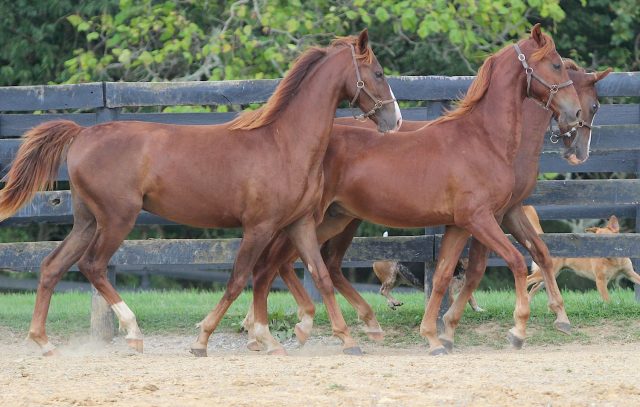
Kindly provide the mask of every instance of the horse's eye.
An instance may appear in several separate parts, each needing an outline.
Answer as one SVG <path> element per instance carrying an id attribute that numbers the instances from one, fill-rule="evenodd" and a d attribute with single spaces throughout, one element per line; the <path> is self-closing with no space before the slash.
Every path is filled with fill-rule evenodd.
<path id="1" fill-rule="evenodd" d="M 384 75 L 383 72 L 379 71 L 376 71 L 375 73 L 375 77 L 379 79 L 381 79 L 383 76 Z"/>
<path id="2" fill-rule="evenodd" d="M 599 106 L 597 103 L 594 103 L 592 106 L 592 108 L 594 112 L 598 110 Z"/>
<path id="3" fill-rule="evenodd" d="M 560 70 L 561 68 L 561 64 L 553 64 L 553 68 L 556 70 Z"/>

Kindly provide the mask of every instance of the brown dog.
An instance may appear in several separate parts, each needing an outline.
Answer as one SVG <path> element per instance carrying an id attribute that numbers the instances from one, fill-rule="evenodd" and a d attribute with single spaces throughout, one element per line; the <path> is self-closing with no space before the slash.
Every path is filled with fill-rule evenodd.
<path id="1" fill-rule="evenodd" d="M 634 270 L 630 258 L 553 258 L 553 269 L 556 277 L 562 269 L 567 268 L 573 270 L 576 274 L 594 281 L 599 292 L 604 301 L 609 301 L 609 296 L 607 288 L 608 283 L 613 279 L 625 277 L 637 284 L 640 284 L 640 277 Z M 532 263 L 531 273 L 528 277 L 527 282 L 527 286 L 532 286 L 529 295 L 530 299 L 543 285 L 543 278 L 540 269 L 537 264 Z M 619 233 L 619 224 L 616 215 L 611 215 L 605 228 L 595 227 L 587 228 L 586 231 L 598 234 L 610 234 Z M 524 209 L 526 215 L 532 225 L 539 234 L 543 233 L 536 210 L 531 206 L 525 206 Z"/>
<path id="2" fill-rule="evenodd" d="M 388 306 L 393 309 L 404 304 L 391 295 L 391 290 L 401 283 L 405 283 L 423 291 L 424 286 L 407 267 L 406 265 L 400 262 L 392 261 L 378 261 L 373 263 L 373 268 L 374 272 L 382 284 L 380 290 L 380 294 L 386 297 Z M 468 264 L 468 259 L 464 258 L 457 263 L 454 273 L 454 275 L 449 287 L 449 306 L 451 306 L 455 297 L 461 290 L 465 282 L 465 274 Z M 470 305 L 474 311 L 479 312 L 484 311 L 477 303 L 473 294 L 469 300 Z"/>

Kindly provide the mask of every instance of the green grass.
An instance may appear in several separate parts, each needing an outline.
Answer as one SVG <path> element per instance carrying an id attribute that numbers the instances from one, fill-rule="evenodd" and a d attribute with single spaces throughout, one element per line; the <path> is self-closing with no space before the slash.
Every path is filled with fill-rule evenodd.
<path id="1" fill-rule="evenodd" d="M 611 303 L 603 303 L 597 292 L 563 292 L 566 310 L 575 328 L 575 333 L 569 336 L 556 332 L 552 325 L 555 317 L 547 308 L 545 294 L 538 294 L 532 303 L 531 310 L 529 344 L 558 344 L 577 341 L 587 343 L 596 335 L 592 332 L 605 324 L 611 336 L 633 340 L 640 340 L 640 304 L 636 303 L 631 290 L 611 290 Z M 195 326 L 221 297 L 221 292 L 191 291 L 158 291 L 154 292 L 126 292 L 121 295 L 136 314 L 143 332 L 148 334 L 175 333 L 192 335 L 196 332 Z M 505 346 L 504 335 L 514 322 L 512 316 L 515 300 L 515 293 L 506 291 L 476 292 L 477 301 L 487 311 L 475 314 L 468 306 L 458 331 L 457 340 L 461 346 L 485 345 L 499 347 Z M 418 329 L 424 309 L 424 299 L 421 293 L 397 294 L 397 298 L 405 303 L 395 311 L 388 308 L 383 297 L 374 293 L 364 293 L 364 297 L 373 308 L 386 334 L 386 345 L 404 345 L 424 342 L 419 335 Z M 83 293 L 54 294 L 48 319 L 48 329 L 50 334 L 65 337 L 88 332 L 91 300 L 89 294 Z M 27 332 L 36 295 L 32 293 L 22 294 L 0 294 L 0 325 L 16 332 Z M 292 328 L 297 321 L 295 303 L 289 293 L 272 293 L 269 298 L 269 308 L 272 331 L 281 339 L 292 336 Z M 221 323 L 220 329 L 224 331 L 237 331 L 251 300 L 251 292 L 244 292 L 233 305 Z M 330 328 L 324 307 L 319 305 L 315 321 L 318 333 L 329 334 Z M 359 326 L 355 312 L 340 295 L 338 299 L 349 326 Z M 359 339 L 365 338 L 359 329 L 352 329 Z"/>

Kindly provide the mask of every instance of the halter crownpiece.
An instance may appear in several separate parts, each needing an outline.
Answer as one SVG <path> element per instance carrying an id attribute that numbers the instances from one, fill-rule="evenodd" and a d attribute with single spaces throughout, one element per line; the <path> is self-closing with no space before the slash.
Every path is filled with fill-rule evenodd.
<path id="1" fill-rule="evenodd" d="M 350 109 L 351 108 L 353 117 L 358 120 L 363 121 L 373 115 L 385 105 L 396 102 L 396 99 L 381 100 L 373 95 L 365 86 L 365 84 L 360 74 L 356 59 L 355 49 L 353 45 L 349 44 L 356 75 L 356 92 L 353 98 L 349 104 Z M 362 90 L 367 95 L 375 102 L 373 108 L 367 112 L 356 115 L 352 110 Z"/>
<path id="2" fill-rule="evenodd" d="M 527 96 L 531 98 L 530 92 L 531 78 L 535 79 L 549 89 L 549 95 L 548 99 L 544 108 L 548 110 L 552 100 L 555 95 L 560 89 L 564 88 L 573 84 L 573 81 L 571 80 L 558 84 L 548 84 L 545 80 L 535 73 L 532 67 L 530 67 L 526 61 L 526 57 L 525 57 L 517 43 L 513 44 L 518 58 L 525 70 L 527 77 Z"/>

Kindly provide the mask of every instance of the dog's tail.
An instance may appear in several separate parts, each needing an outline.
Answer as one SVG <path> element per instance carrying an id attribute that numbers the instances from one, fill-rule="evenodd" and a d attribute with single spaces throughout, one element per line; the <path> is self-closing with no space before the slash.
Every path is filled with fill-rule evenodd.
<path id="1" fill-rule="evenodd" d="M 416 288 L 423 290 L 425 285 L 416 278 L 415 276 L 402 262 L 398 262 L 398 273 L 407 283 Z"/>
<path id="2" fill-rule="evenodd" d="M 4 188 L 0 193 L 0 221 L 13 215 L 22 205 L 31 200 L 37 191 L 51 187 L 53 184 L 67 146 L 71 143 L 74 137 L 81 132 L 84 128 L 71 121 L 65 120 L 58 120 L 44 123 L 30 130 L 23 136 L 23 140 L 16 157 L 7 175 L 3 180 L 6 184 Z"/>

